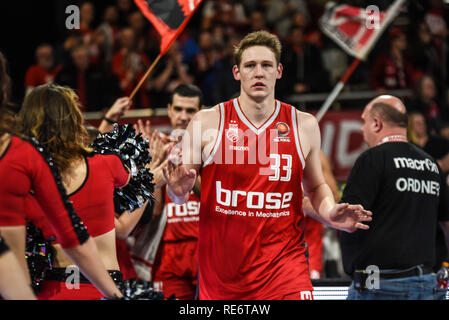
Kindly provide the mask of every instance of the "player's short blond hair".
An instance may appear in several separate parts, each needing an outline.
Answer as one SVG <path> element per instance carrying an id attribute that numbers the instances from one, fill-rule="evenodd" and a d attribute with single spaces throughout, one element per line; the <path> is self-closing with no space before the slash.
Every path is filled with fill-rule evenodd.
<path id="1" fill-rule="evenodd" d="M 243 52 L 248 48 L 254 46 L 264 46 L 270 49 L 274 54 L 277 63 L 279 65 L 282 46 L 277 36 L 266 31 L 258 31 L 247 34 L 234 49 L 234 60 L 236 65 L 239 66 L 240 64 Z"/>

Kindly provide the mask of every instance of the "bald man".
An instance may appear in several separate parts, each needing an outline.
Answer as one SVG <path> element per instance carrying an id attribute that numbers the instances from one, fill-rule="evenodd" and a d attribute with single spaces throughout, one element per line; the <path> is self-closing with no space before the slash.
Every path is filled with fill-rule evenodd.
<path id="1" fill-rule="evenodd" d="M 442 170 L 431 156 L 407 141 L 407 119 L 406 108 L 400 99 L 392 96 L 382 95 L 369 102 L 362 113 L 364 139 L 370 148 L 359 156 L 351 172 L 341 202 L 359 203 L 366 209 L 372 211 L 373 217 L 369 230 L 364 232 L 342 233 L 341 240 L 342 255 L 345 272 L 352 277 L 353 281 L 349 289 L 348 300 L 387 299 L 444 299 L 447 290 L 437 288 L 437 281 L 432 269 L 435 259 L 435 233 L 438 220 L 446 233 L 446 242 L 449 228 L 449 207 L 447 189 Z"/>

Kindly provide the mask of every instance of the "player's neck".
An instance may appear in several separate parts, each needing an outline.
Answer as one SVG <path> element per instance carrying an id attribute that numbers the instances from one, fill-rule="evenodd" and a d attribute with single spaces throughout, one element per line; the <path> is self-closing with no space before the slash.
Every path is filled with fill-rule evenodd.
<path id="1" fill-rule="evenodd" d="M 260 101 L 257 101 L 244 93 L 239 96 L 239 104 L 246 117 L 255 125 L 261 124 L 265 122 L 273 113 L 275 109 L 275 102 L 274 95 L 271 95 Z"/>

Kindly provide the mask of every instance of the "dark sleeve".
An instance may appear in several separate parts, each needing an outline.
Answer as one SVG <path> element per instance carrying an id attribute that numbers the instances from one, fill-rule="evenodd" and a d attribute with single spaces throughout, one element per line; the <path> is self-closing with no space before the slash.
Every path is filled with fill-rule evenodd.
<path id="1" fill-rule="evenodd" d="M 9 249 L 6 243 L 2 237 L 0 235 L 0 256 L 8 251 Z"/>
<path id="2" fill-rule="evenodd" d="M 358 204 L 362 205 L 365 209 L 370 210 L 372 209 L 375 199 L 379 189 L 383 163 L 379 156 L 376 156 L 372 150 L 368 150 L 363 153 L 356 161 L 349 175 L 345 189 L 344 189 L 342 198 L 340 203 Z"/>
<path id="3" fill-rule="evenodd" d="M 438 220 L 441 221 L 449 221 L 449 188 L 446 181 L 445 175 L 439 166 L 438 167 L 440 174 L 440 181 L 441 179 L 440 188 L 439 205 Z"/>
<path id="4" fill-rule="evenodd" d="M 50 156 L 43 147 L 39 146 L 36 141 L 30 141 L 32 146 L 24 157 L 27 157 L 27 165 L 25 169 L 27 170 L 27 175 L 31 180 L 31 187 L 39 204 L 42 208 L 56 235 L 57 240 L 61 244 L 63 248 L 70 248 L 82 244 L 89 239 L 89 235 L 86 228 L 79 217 L 76 213 L 63 185 L 59 173 Z"/>

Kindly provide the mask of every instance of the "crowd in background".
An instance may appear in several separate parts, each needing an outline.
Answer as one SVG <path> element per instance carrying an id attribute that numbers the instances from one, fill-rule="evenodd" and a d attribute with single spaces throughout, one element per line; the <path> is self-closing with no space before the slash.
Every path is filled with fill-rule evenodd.
<path id="1" fill-rule="evenodd" d="M 353 59 L 319 29 L 319 22 L 328 1 L 276 0 L 205 0 L 200 6 L 186 28 L 158 63 L 155 69 L 133 99 L 132 108 L 165 108 L 173 89 L 180 84 L 196 84 L 203 92 L 205 106 L 211 106 L 234 97 L 239 91 L 239 84 L 232 76 L 232 49 L 246 33 L 258 30 L 267 30 L 278 35 L 283 44 L 281 60 L 284 67 L 282 78 L 277 82 L 276 97 L 289 103 L 292 96 L 310 93 L 328 93 L 344 73 Z M 25 93 L 41 84 L 52 82 L 74 88 L 80 99 L 84 111 L 98 111 L 107 109 L 118 97 L 129 96 L 151 63 L 159 53 L 160 35 L 141 13 L 132 0 L 118 0 L 102 6 L 91 0 L 80 3 L 80 29 L 68 30 L 62 43 L 43 43 L 36 48 L 36 63 L 28 68 L 24 79 Z M 351 92 L 370 90 L 382 93 L 398 89 L 409 89 L 413 94 L 406 99 L 407 109 L 424 115 L 428 132 L 449 138 L 449 98 L 448 83 L 449 79 L 448 6 L 441 0 L 409 2 L 378 42 L 366 61 L 361 64 L 350 77 L 345 90 Z M 362 7 L 375 4 L 382 10 L 388 8 L 392 1 L 341 1 L 341 3 Z M 308 102 L 306 108 L 312 109 L 318 106 Z"/>
<path id="2" fill-rule="evenodd" d="M 231 68 L 233 64 L 231 53 L 234 45 L 248 32 L 264 29 L 277 34 L 283 42 L 282 62 L 284 66 L 284 73 L 276 88 L 277 98 L 288 101 L 293 94 L 320 93 L 329 92 L 346 70 L 352 59 L 330 39 L 321 33 L 318 22 L 328 1 L 283 0 L 279 1 L 261 0 L 206 0 L 201 4 L 196 15 L 159 63 L 134 100 L 133 108 L 164 108 L 171 92 L 178 84 L 197 84 L 204 93 L 204 101 L 207 107 L 229 99 L 239 91 L 239 84 L 232 78 Z M 110 106 L 117 97 L 129 95 L 149 66 L 159 53 L 160 36 L 138 9 L 132 0 L 117 0 L 101 10 L 97 9 L 94 1 L 80 4 L 80 30 L 67 30 L 67 36 L 62 43 L 42 44 L 36 48 L 36 64 L 29 68 L 25 77 L 25 90 L 50 81 L 75 88 L 86 111 L 96 111 Z M 448 82 L 448 26 L 447 7 L 442 0 L 427 1 L 412 1 L 401 13 L 376 46 L 366 62 L 362 63 L 351 77 L 346 87 L 348 91 L 375 90 L 381 93 L 395 89 L 412 89 L 415 93 L 407 106 L 424 113 L 435 131 L 444 128 L 449 119 Z M 388 8 L 392 1 L 345 1 L 341 3 L 364 7 L 374 3 L 381 10 Z"/>

